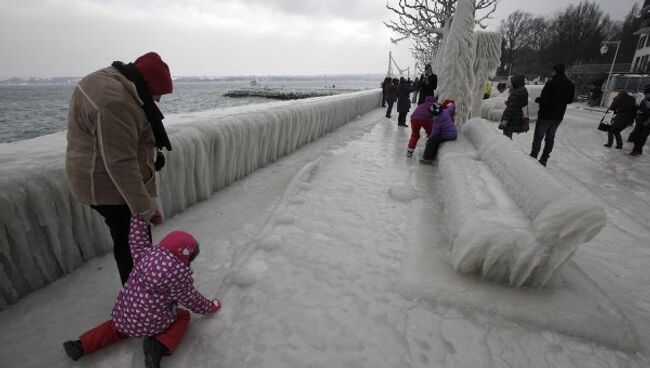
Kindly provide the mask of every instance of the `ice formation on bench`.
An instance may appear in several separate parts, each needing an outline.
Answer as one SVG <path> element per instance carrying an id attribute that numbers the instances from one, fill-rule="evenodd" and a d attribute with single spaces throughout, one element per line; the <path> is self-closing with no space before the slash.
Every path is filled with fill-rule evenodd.
<path id="1" fill-rule="evenodd" d="M 448 232 L 451 243 L 451 257 L 454 268 L 463 273 L 477 274 L 486 279 L 506 282 L 516 287 L 527 285 L 542 287 L 547 284 L 561 267 L 574 253 L 580 244 L 587 242 L 597 235 L 605 224 L 605 213 L 602 207 L 571 192 L 559 184 L 547 173 L 539 168 L 539 164 L 516 147 L 485 120 L 476 118 L 470 120 L 464 127 L 461 141 L 470 142 L 477 152 L 478 159 L 451 153 L 441 155 L 440 171 L 443 182 L 443 194 L 448 223 Z M 451 142 L 444 150 L 452 150 L 456 142 Z"/>

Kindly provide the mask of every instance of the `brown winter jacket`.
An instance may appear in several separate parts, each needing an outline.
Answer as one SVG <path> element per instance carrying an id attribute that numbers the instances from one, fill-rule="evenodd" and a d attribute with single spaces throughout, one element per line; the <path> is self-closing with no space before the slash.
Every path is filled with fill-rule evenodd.
<path id="1" fill-rule="evenodd" d="M 135 85 L 112 66 L 93 73 L 82 79 L 72 95 L 68 117 L 66 169 L 70 191 L 76 199 L 83 203 L 97 205 L 127 204 L 132 213 L 141 213 L 150 209 L 150 198 L 156 196 L 155 172 L 154 167 L 155 142 L 152 130 L 141 107 L 142 102 L 138 96 Z"/>

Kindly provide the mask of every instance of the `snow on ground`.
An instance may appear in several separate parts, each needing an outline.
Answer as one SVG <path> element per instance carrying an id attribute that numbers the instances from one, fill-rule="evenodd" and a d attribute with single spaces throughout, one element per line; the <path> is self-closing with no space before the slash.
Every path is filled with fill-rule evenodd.
<path id="1" fill-rule="evenodd" d="M 572 263 L 561 275 L 563 287 L 543 290 L 515 289 L 458 275 L 448 262 L 446 241 L 442 235 L 442 216 L 437 167 L 421 166 L 405 156 L 409 130 L 396 127 L 396 121 L 383 118 L 383 110 L 378 109 L 220 191 L 207 200 L 170 219 L 154 231 L 155 241 L 174 228 L 191 231 L 202 244 L 202 253 L 193 266 L 199 290 L 222 299 L 224 308 L 217 317 L 195 317 L 180 350 L 163 362 L 166 367 L 618 367 L 647 367 L 650 344 L 649 214 L 650 163 L 645 156 L 630 159 L 621 152 L 603 148 L 604 137 L 595 130 L 597 113 L 571 110 L 561 129 L 548 169 L 554 177 L 584 195 L 602 202 L 607 209 L 608 225 L 595 239 L 579 248 Z M 142 367 L 141 341 L 132 339 L 71 364 L 59 344 L 108 318 L 119 284 L 113 258 L 107 256 L 91 261 L 69 275 L 0 312 L 0 367 Z M 515 141 L 526 151 L 532 134 L 515 136 Z M 607 336 L 630 335 L 633 340 L 619 344 Z M 416 156 L 420 156 L 424 141 L 420 142 Z"/>

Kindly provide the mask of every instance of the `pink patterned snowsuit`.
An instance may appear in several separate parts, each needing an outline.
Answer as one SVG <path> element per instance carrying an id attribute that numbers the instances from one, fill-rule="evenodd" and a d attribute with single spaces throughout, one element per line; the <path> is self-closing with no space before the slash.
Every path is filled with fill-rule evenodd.
<path id="1" fill-rule="evenodd" d="M 134 215 L 131 220 L 129 239 L 130 249 L 134 262 L 134 267 L 126 283 L 118 296 L 112 314 L 112 319 L 83 334 L 80 339 L 86 355 L 127 337 L 142 337 L 153 336 L 171 351 L 175 349 L 183 336 L 189 320 L 189 313 L 183 309 L 176 309 L 177 303 L 189 308 L 192 312 L 203 314 L 215 312 L 219 309 L 212 301 L 204 297 L 194 288 L 192 274 L 189 265 L 191 255 L 196 251 L 198 244 L 190 234 L 178 231 L 170 233 L 161 241 L 160 246 L 152 246 L 148 236 L 147 225 L 141 215 Z"/>

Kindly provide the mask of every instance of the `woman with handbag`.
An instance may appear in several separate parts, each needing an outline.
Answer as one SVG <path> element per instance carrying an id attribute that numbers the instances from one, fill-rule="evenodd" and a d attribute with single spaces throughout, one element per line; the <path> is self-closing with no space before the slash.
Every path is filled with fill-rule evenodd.
<path id="1" fill-rule="evenodd" d="M 636 106 L 635 99 L 627 93 L 622 90 L 614 99 L 609 109 L 614 112 L 614 116 L 612 120 L 612 123 L 608 130 L 608 140 L 604 147 L 612 147 L 615 138 L 616 140 L 616 144 L 615 148 L 622 149 L 623 145 L 621 134 L 623 130 L 633 123 L 636 113 Z"/>
<path id="2" fill-rule="evenodd" d="M 508 82 L 509 91 L 509 96 L 506 102 L 506 109 L 504 110 L 499 128 L 503 130 L 503 134 L 512 140 L 512 133 L 527 131 L 527 125 L 524 120 L 528 117 L 524 117 L 523 108 L 528 105 L 528 93 L 525 87 L 525 76 L 522 74 L 517 74 L 512 76 L 511 76 Z"/>

